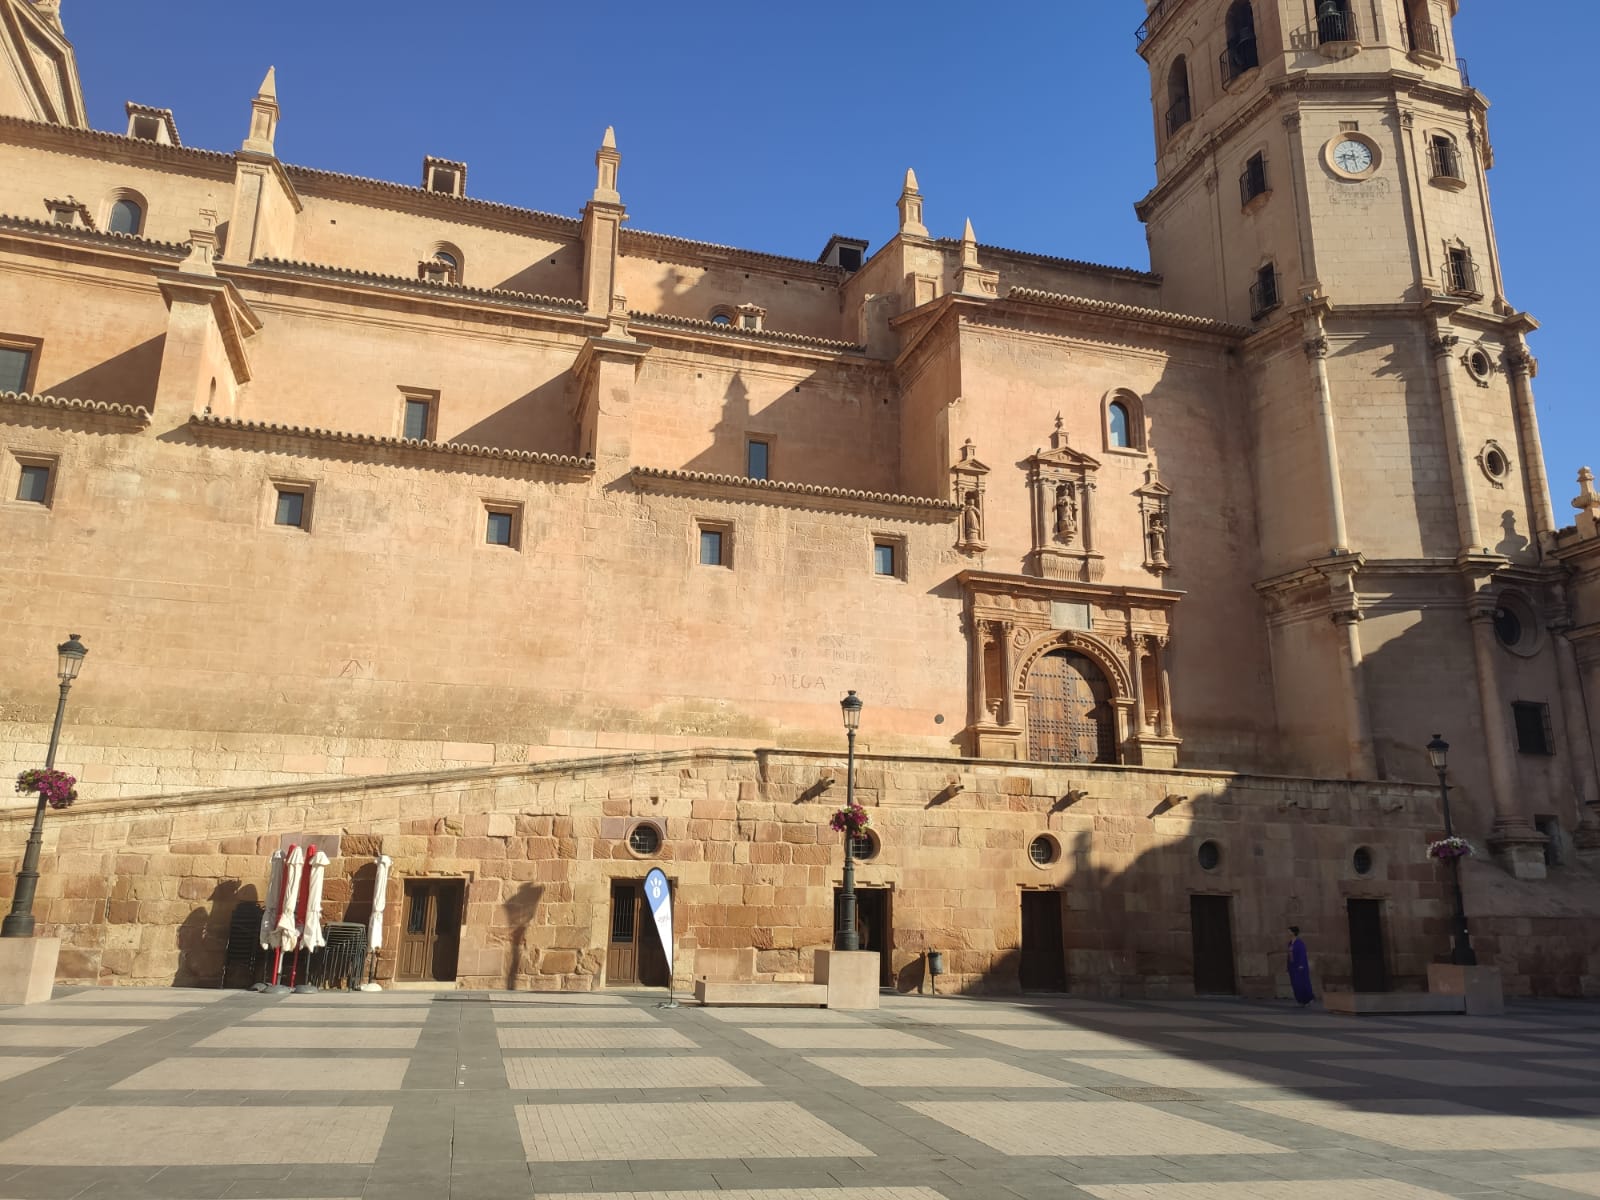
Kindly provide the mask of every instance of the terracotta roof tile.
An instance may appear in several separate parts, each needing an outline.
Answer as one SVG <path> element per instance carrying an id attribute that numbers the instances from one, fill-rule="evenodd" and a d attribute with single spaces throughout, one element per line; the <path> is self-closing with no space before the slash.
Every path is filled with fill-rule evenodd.
<path id="1" fill-rule="evenodd" d="M 764 480 L 726 474 L 708 473 L 685 470 L 634 466 L 629 473 L 637 479 L 729 487 L 761 492 L 771 492 L 873 504 L 920 508 L 945 513 L 959 512 L 961 505 L 957 502 L 925 497 L 919 497 L 768 479 Z"/>
<path id="2" fill-rule="evenodd" d="M 42 394 L 21 393 L 6 391 L 0 393 L 0 405 L 12 405 L 29 408 L 36 408 L 130 421 L 143 425 L 148 424 L 151 417 L 150 411 L 142 406 L 60 397 Z"/>
<path id="3" fill-rule="evenodd" d="M 1014 288 L 1007 292 L 1006 299 L 1058 308 L 1138 320 L 1234 338 L 1248 337 L 1252 331 L 1246 327 L 1209 318 L 1108 301 L 1046 292 L 1034 289 Z"/>
<path id="4" fill-rule="evenodd" d="M 252 261 L 249 266 L 255 269 L 264 269 L 286 274 L 378 286 L 411 293 L 446 298 L 482 298 L 525 306 L 583 312 L 583 301 L 497 289 L 476 288 L 460 284 L 436 282 L 417 278 L 275 258 L 260 258 Z"/>
<path id="5" fill-rule="evenodd" d="M 1162 278 L 1159 274 L 1135 268 L 1103 264 L 978 243 L 979 254 L 998 254 L 1020 259 L 1100 274 L 1110 275 L 1153 284 L 1161 282 Z M 940 246 L 959 249 L 962 244 L 959 239 L 941 238 L 936 240 Z"/>
<path id="6" fill-rule="evenodd" d="M 842 268 L 820 263 L 816 260 L 795 258 L 635 229 L 623 229 L 620 249 L 625 254 L 652 248 L 664 251 L 709 251 L 727 255 L 737 260 L 781 267 L 785 270 L 824 282 L 842 283 L 849 273 Z"/>
<path id="7" fill-rule="evenodd" d="M 735 324 L 719 324 L 702 319 L 629 310 L 629 320 L 644 327 L 663 326 L 682 329 L 737 340 L 763 341 L 820 350 L 864 354 L 866 347 L 853 343 L 767 329 L 757 330 L 742 328 Z"/>
<path id="8" fill-rule="evenodd" d="M 581 456 L 382 436 L 299 426 L 247 421 L 214 415 L 197 414 L 190 417 L 188 424 L 199 431 L 227 432 L 262 437 L 279 437 L 452 457 L 498 461 L 511 464 L 565 468 L 576 471 L 593 471 L 594 459 Z"/>
<path id="9" fill-rule="evenodd" d="M 0 228 L 15 229 L 68 241 L 74 241 L 147 251 L 169 258 L 183 258 L 188 252 L 188 244 L 158 241 L 134 235 L 95 230 L 75 225 L 71 226 L 59 224 L 53 221 L 25 217 L 12 214 L 0 214 Z"/>
<path id="10" fill-rule="evenodd" d="M 438 192 L 420 187 L 310 167 L 284 163 L 284 169 L 291 178 L 314 185 L 320 181 L 352 184 L 417 199 L 430 199 L 513 217 L 530 218 L 546 222 L 554 222 L 568 227 L 575 232 L 581 228 L 581 219 L 470 197 Z"/>
<path id="11" fill-rule="evenodd" d="M 205 160 L 214 165 L 233 162 L 234 154 L 126 137 L 125 134 L 58 125 L 53 123 L 0 114 L 0 129 L 10 124 L 65 137 L 135 148 L 145 153 L 152 153 L 157 157 L 171 159 Z"/>

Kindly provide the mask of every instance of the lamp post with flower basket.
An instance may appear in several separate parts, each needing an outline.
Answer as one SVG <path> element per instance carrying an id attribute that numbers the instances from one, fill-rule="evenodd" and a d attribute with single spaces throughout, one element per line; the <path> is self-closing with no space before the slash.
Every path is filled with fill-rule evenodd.
<path id="1" fill-rule="evenodd" d="M 1426 748 L 1431 763 L 1439 778 L 1443 807 L 1445 837 L 1430 844 L 1428 848 L 1429 857 L 1449 862 L 1454 896 L 1454 927 L 1451 960 L 1454 965 L 1477 966 L 1477 958 L 1470 941 L 1459 874 L 1460 859 L 1472 855 L 1473 849 L 1469 842 L 1453 834 L 1447 778 L 1447 754 L 1450 746 L 1436 733 Z"/>
<path id="2" fill-rule="evenodd" d="M 11 911 L 0 925 L 0 938 L 26 938 L 34 936 L 35 921 L 32 908 L 38 882 L 44 820 L 47 807 L 62 809 L 69 807 L 76 798 L 74 777 L 54 769 L 67 695 L 87 653 L 77 634 L 70 634 L 68 641 L 58 646 L 59 697 L 44 769 L 23 771 L 17 778 L 16 790 L 20 792 L 36 791 L 39 798 L 21 869 L 18 874 Z"/>
<path id="3" fill-rule="evenodd" d="M 841 951 L 858 951 L 860 947 L 856 917 L 857 906 L 854 882 L 853 840 L 867 826 L 868 818 L 864 808 L 855 804 L 853 796 L 853 767 L 854 743 L 864 702 L 851 689 L 840 704 L 848 742 L 846 807 L 833 814 L 830 825 L 833 830 L 843 832 L 845 853 L 843 879 L 834 949 Z"/>

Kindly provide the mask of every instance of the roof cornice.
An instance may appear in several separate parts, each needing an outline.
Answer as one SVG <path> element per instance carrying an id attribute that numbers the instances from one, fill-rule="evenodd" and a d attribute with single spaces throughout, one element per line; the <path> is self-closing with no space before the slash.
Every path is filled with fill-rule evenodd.
<path id="1" fill-rule="evenodd" d="M 262 258 L 243 266 L 219 264 L 219 273 L 249 279 L 295 281 L 380 292 L 455 306 L 509 309 L 585 320 L 590 324 L 596 323 L 584 314 L 582 301 L 506 290 L 486 289 L 284 259 Z"/>
<path id="2" fill-rule="evenodd" d="M 800 278 L 841 287 L 850 275 L 842 268 L 807 259 L 800 259 L 635 229 L 622 229 L 620 251 L 625 256 L 648 257 L 699 265 L 709 262 L 747 267 L 770 272 L 789 278 Z"/>
<path id="3" fill-rule="evenodd" d="M 66 226 L 50 221 L 0 213 L 0 234 L 22 235 L 28 239 L 70 244 L 98 251 L 136 259 L 147 263 L 153 260 L 164 263 L 183 258 L 188 252 L 185 244 L 162 242 L 135 236 L 88 229 L 80 226 Z"/>
<path id="4" fill-rule="evenodd" d="M 647 332 L 733 344 L 743 344 L 755 348 L 788 351 L 808 351 L 833 357 L 840 354 L 863 355 L 867 352 L 864 346 L 840 340 L 825 339 L 808 335 L 767 329 L 755 330 L 742 328 L 735 324 L 723 325 L 699 319 L 664 314 L 629 311 L 628 315 L 630 331 Z"/>
<path id="5" fill-rule="evenodd" d="M 834 510 L 905 520 L 946 522 L 955 519 L 962 506 L 952 501 L 777 480 L 761 480 L 740 476 L 637 466 L 630 468 L 631 481 L 642 490 L 680 493 L 744 503 L 762 503 Z"/>
<path id="6" fill-rule="evenodd" d="M 176 165 L 220 178 L 231 178 L 234 171 L 234 154 L 161 143 L 93 129 L 67 127 L 20 117 L 0 115 L 0 141 L 16 144 L 26 144 L 63 153 L 114 158 L 131 163 Z"/>
<path id="7" fill-rule="evenodd" d="M 21 412 L 37 421 L 56 424 L 121 426 L 142 429 L 150 424 L 151 412 L 142 406 L 7 391 L 0 393 L 0 413 Z"/>
<path id="8" fill-rule="evenodd" d="M 190 417 L 186 426 L 196 441 L 241 448 L 309 454 L 313 456 L 375 462 L 387 465 L 499 474 L 545 474 L 586 479 L 596 469 L 592 457 L 380 436 L 316 428 L 247 421 L 214 415 L 197 414 Z"/>
<path id="9" fill-rule="evenodd" d="M 436 214 L 447 220 L 493 225 L 514 232 L 528 233 L 531 227 L 573 239 L 581 232 L 581 221 L 574 218 L 476 198 L 432 191 L 424 188 L 292 164 L 283 164 L 283 170 L 305 194 L 403 211 Z"/>
<path id="10" fill-rule="evenodd" d="M 1012 288 L 998 303 L 1001 308 L 1013 306 L 1050 309 L 1077 313 L 1088 316 L 1138 324 L 1153 328 L 1176 331 L 1226 342 L 1236 342 L 1249 336 L 1252 331 L 1246 327 L 1209 318 L 1090 298 L 1056 294 L 1030 289 Z"/>

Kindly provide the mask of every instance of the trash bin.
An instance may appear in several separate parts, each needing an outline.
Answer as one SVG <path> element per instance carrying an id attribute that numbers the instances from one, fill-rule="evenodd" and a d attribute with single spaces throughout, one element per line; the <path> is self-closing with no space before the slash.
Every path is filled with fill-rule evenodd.
<path id="1" fill-rule="evenodd" d="M 930 950 L 928 954 L 928 969 L 930 974 L 937 977 L 944 974 L 944 960 L 942 951 Z"/>

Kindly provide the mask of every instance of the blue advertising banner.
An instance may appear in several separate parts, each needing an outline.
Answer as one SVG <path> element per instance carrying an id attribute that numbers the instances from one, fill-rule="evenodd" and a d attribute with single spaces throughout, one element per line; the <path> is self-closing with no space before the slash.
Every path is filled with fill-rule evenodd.
<path id="1" fill-rule="evenodd" d="M 673 927 L 671 893 L 667 878 L 659 868 L 653 868 L 646 877 L 644 886 L 646 898 L 653 916 L 665 957 L 670 979 L 673 966 Z"/>

